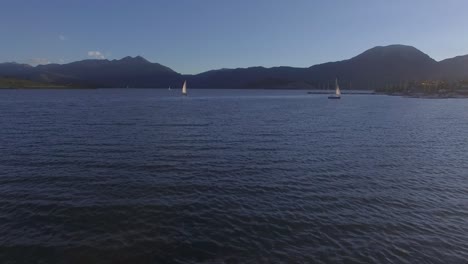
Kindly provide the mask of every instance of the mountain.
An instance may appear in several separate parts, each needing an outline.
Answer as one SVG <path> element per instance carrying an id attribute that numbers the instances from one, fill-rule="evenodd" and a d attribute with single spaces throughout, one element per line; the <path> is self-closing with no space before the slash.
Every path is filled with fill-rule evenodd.
<path id="1" fill-rule="evenodd" d="M 439 78 L 442 79 L 446 79 L 450 80 L 457 79 L 461 80 L 464 79 L 464 80 L 468 79 L 468 55 L 464 55 L 466 56 L 459 56 L 439 62 Z"/>
<path id="2" fill-rule="evenodd" d="M 19 65 L 14 65 L 0 64 L 0 76 L 12 76 L 36 81 L 66 84 L 71 84 L 104 88 L 109 87 L 136 87 L 140 88 L 153 87 L 166 87 L 170 85 L 175 85 L 181 80 L 181 75 L 167 67 L 156 63 L 152 63 L 141 57 L 126 57 L 119 60 L 84 60 L 61 65 L 55 64 L 39 65 L 35 67 L 28 66 L 21 72 Z"/>
<path id="3" fill-rule="evenodd" d="M 180 80 L 180 74 L 165 66 L 156 63 L 152 63 L 141 57 L 136 57 L 126 57 L 119 60 L 87 60 L 74 62 L 62 65 L 53 64 L 37 66 L 36 70 L 50 74 L 55 74 L 60 76 L 59 82 L 63 82 L 63 80 L 68 80 L 74 82 L 80 82 L 99 87 L 138 87 L 138 88 L 167 86 Z"/>
<path id="4" fill-rule="evenodd" d="M 424 53 L 413 47 L 401 45 L 392 45 L 383 47 L 379 46 L 368 50 L 348 60 L 337 62 L 327 63 L 310 67 L 308 74 L 312 79 L 321 82 L 334 79 L 336 77 L 340 78 L 345 85 L 352 85 L 358 89 L 373 89 L 373 87 L 387 84 L 396 83 L 407 80 L 421 80 L 429 78 L 435 74 L 437 70 L 437 62 Z"/>
<path id="5" fill-rule="evenodd" d="M 285 67 L 275 67 L 271 68 L 257 67 L 251 67 L 249 68 L 227 69 L 215 70 L 206 72 L 196 75 L 190 76 L 186 76 L 191 86 L 197 87 L 216 88 L 222 84 L 224 88 L 274 88 L 280 84 L 284 86 L 302 79 L 304 75 L 305 69 L 301 68 Z"/>
<path id="6" fill-rule="evenodd" d="M 27 64 L 21 64 L 13 62 L 7 62 L 5 63 L 0 63 L 0 74 L 3 76 L 8 76 L 27 75 L 33 68 L 33 67 Z"/>
<path id="7" fill-rule="evenodd" d="M 312 66 L 308 68 L 278 67 L 268 68 L 258 67 L 235 69 L 225 69 L 201 73 L 190 78 L 192 85 L 209 88 L 215 88 L 222 84 L 228 88 L 324 88 L 333 83 L 334 79 L 338 77 L 343 88 L 369 89 L 388 84 L 392 84 L 408 80 L 423 80 L 437 75 L 439 67 L 437 62 L 424 53 L 413 47 L 400 45 L 380 46 L 368 50 L 350 59 L 336 62 L 331 62 Z"/>
<path id="8" fill-rule="evenodd" d="M 163 65 L 156 63 L 152 63 L 141 57 L 126 57 L 119 60 L 84 60 L 61 65 L 57 64 L 40 65 L 35 67 L 26 64 L 8 63 L 0 63 L 0 77 L 5 76 L 36 81 L 74 86 L 99 87 L 136 87 L 141 88 L 179 86 L 187 79 L 190 88 L 298 88 L 307 89 L 314 88 L 323 89 L 333 84 L 335 78 L 339 77 L 341 86 L 346 89 L 375 89 L 387 85 L 400 83 L 404 81 L 414 81 L 432 79 L 442 79 L 451 80 L 468 79 L 468 55 L 452 58 L 438 62 L 414 47 L 402 45 L 391 45 L 374 47 L 352 58 L 346 60 L 315 65 L 308 68 L 299 68 L 282 66 L 273 68 L 257 67 L 213 70 L 194 75 L 182 75 Z"/>

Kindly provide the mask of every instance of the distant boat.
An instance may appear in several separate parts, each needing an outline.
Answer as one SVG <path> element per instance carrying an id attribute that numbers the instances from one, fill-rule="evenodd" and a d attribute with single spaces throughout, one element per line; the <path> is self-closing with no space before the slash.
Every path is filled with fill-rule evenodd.
<path id="1" fill-rule="evenodd" d="M 182 95 L 186 96 L 187 95 L 187 91 L 186 82 L 185 80 L 182 88 Z"/>
<path id="2" fill-rule="evenodd" d="M 340 99 L 341 97 L 341 92 L 339 86 L 338 81 L 336 78 L 335 87 L 335 94 L 328 97 L 328 99 Z"/>
<path id="3" fill-rule="evenodd" d="M 169 86 L 168 90 L 171 90 L 171 87 Z"/>

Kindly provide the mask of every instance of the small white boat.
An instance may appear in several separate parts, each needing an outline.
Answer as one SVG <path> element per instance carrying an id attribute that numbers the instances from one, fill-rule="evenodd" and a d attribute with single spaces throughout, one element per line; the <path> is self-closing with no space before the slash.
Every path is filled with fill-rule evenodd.
<path id="1" fill-rule="evenodd" d="M 182 95 L 186 96 L 187 95 L 187 91 L 186 82 L 185 80 L 182 88 Z"/>
<path id="2" fill-rule="evenodd" d="M 328 99 L 340 99 L 341 97 L 341 93 L 338 82 L 337 78 L 336 77 L 335 88 L 335 94 L 328 97 Z"/>

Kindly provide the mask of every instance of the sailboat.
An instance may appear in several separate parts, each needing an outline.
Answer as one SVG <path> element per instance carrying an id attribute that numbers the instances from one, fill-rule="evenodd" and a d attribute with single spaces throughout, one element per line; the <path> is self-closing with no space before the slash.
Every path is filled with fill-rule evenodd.
<path id="1" fill-rule="evenodd" d="M 328 97 L 328 99 L 340 99 L 341 97 L 341 93 L 338 82 L 338 80 L 336 77 L 335 86 L 335 94 Z"/>
<path id="2" fill-rule="evenodd" d="M 186 82 L 185 80 L 182 88 L 182 95 L 186 96 L 187 94 Z"/>

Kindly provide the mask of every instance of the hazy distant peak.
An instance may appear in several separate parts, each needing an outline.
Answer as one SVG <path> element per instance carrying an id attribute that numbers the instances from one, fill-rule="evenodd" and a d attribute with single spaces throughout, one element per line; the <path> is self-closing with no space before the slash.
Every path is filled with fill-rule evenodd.
<path id="1" fill-rule="evenodd" d="M 141 56 L 131 57 L 132 56 L 127 56 L 119 60 L 121 62 L 138 63 L 150 63 L 150 62 Z"/>
<path id="2" fill-rule="evenodd" d="M 457 57 L 450 58 L 440 61 L 441 63 L 452 62 L 468 62 L 468 55 L 463 55 L 461 56 L 455 56 Z"/>
<path id="3" fill-rule="evenodd" d="M 137 56 L 133 59 L 138 60 L 139 60 L 148 62 L 149 61 L 144 58 L 144 57 L 137 55 L 139 56 Z"/>
<path id="4" fill-rule="evenodd" d="M 23 63 L 11 62 L 3 62 L 5 63 L 0 63 L 0 64 L 5 65 L 9 65 L 19 67 L 17 66 L 24 67 L 34 67 L 28 64 Z"/>
<path id="5" fill-rule="evenodd" d="M 411 52 L 422 53 L 421 51 L 416 48 L 412 46 L 399 44 L 391 44 L 393 45 L 381 46 L 376 46 L 367 50 L 361 54 L 368 54 L 385 53 L 387 54 L 399 52 Z"/>
<path id="6" fill-rule="evenodd" d="M 393 50 L 401 49 L 414 50 L 418 50 L 418 49 L 414 47 L 409 45 L 399 44 L 389 44 L 391 45 L 379 46 L 375 46 L 375 47 L 370 49 L 370 50 L 373 49 L 395 49 Z"/>
<path id="7" fill-rule="evenodd" d="M 397 44 L 385 46 L 377 46 L 373 48 L 367 50 L 353 58 L 351 60 L 363 60 L 388 59 L 386 58 L 398 59 L 403 58 L 407 60 L 424 60 L 436 62 L 431 57 L 416 48 L 412 46 Z"/>

